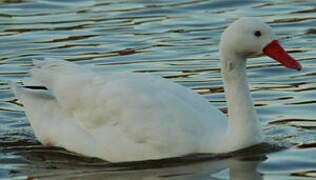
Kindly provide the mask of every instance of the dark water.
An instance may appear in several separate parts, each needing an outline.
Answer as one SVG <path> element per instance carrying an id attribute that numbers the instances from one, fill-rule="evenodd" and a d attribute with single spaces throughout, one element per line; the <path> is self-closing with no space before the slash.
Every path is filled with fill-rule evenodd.
<path id="1" fill-rule="evenodd" d="M 312 0 L 236 1 L 208 0 L 172 0 L 168 1 L 126 0 L 107 1 L 77 0 L 47 0 L 43 1 L 29 0 L 0 0 L 0 156 L 0 179 L 25 179 L 35 177 L 50 179 L 210 179 L 316 179 L 316 41 L 316 2 Z M 197 155 L 178 159 L 122 164 L 113 164 L 94 159 L 81 157 L 58 148 L 46 148 L 36 141 L 24 112 L 7 85 L 6 80 L 20 81 L 31 67 L 32 58 L 41 59 L 45 57 L 61 58 L 87 66 L 97 71 L 128 71 L 157 74 L 193 89 L 225 112 L 226 108 L 219 66 L 218 44 L 221 33 L 228 24 L 242 16 L 258 17 L 272 26 L 282 44 L 303 66 L 303 70 L 299 72 L 283 68 L 277 62 L 265 57 L 250 59 L 248 63 L 248 72 L 252 94 L 268 144 L 263 144 L 238 153 L 222 156 Z M 270 144 L 277 144 L 285 149 L 279 149 L 277 145 Z"/>

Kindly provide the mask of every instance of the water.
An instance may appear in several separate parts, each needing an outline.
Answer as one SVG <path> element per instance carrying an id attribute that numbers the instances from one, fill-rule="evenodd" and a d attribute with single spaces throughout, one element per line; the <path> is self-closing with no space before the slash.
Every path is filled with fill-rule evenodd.
<path id="1" fill-rule="evenodd" d="M 316 3 L 312 0 L 231 1 L 181 0 L 162 1 L 132 0 L 102 1 L 82 0 L 78 1 L 46 0 L 41 1 L 31 0 L 8 1 L 0 1 L 0 161 L 0 179 L 25 179 L 35 177 L 50 179 L 58 178 L 67 179 L 71 177 L 75 179 L 270 179 L 316 179 L 316 87 L 316 62 L 315 26 L 316 22 Z M 113 164 L 94 159 L 82 157 L 58 148 L 46 148 L 36 141 L 24 112 L 7 85 L 6 80 L 20 81 L 31 67 L 31 59 L 49 57 L 61 58 L 84 65 L 101 72 L 107 71 L 149 73 L 165 77 L 194 90 L 226 113 L 226 108 L 219 66 L 218 44 L 221 33 L 227 25 L 241 16 L 251 16 L 258 17 L 271 25 L 283 45 L 303 66 L 303 70 L 299 72 L 283 68 L 277 62 L 265 57 L 250 59 L 248 63 L 248 73 L 252 94 L 268 144 L 259 145 L 239 153 L 216 157 L 208 155 L 199 155 L 160 161 L 120 164 Z"/>

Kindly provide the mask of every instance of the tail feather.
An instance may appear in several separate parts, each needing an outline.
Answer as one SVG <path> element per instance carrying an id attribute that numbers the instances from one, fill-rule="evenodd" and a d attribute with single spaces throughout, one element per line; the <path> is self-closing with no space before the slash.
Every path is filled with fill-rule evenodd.
<path id="1" fill-rule="evenodd" d="M 49 89 L 54 89 L 54 85 L 56 85 L 56 82 L 62 82 L 67 80 L 67 77 L 74 76 L 79 73 L 83 72 L 87 70 L 80 66 L 74 63 L 71 63 L 67 61 L 50 58 L 46 58 L 43 60 L 33 60 L 34 67 L 33 68 L 30 72 L 31 72 L 31 79 L 34 81 L 38 81 L 40 85 L 41 84 L 45 86 Z"/>
<path id="2" fill-rule="evenodd" d="M 43 61 L 44 60 L 32 59 L 32 64 L 35 66 L 40 66 L 40 65 Z"/>
<path id="3" fill-rule="evenodd" d="M 42 84 L 38 81 L 33 78 L 27 77 L 22 80 L 22 84 L 25 86 L 43 86 L 43 84 Z"/>
<path id="4" fill-rule="evenodd" d="M 14 93 L 17 99 L 20 99 L 24 104 L 23 100 L 24 102 L 28 97 L 34 99 L 55 99 L 55 97 L 47 91 L 43 90 L 45 89 L 40 90 L 36 90 L 26 89 L 22 87 L 17 85 L 17 83 L 10 81 L 8 81 L 8 84 Z"/>
<path id="5" fill-rule="evenodd" d="M 10 87 L 14 93 L 17 98 L 21 98 L 20 97 L 22 93 L 22 91 L 21 87 L 17 87 L 19 86 L 14 82 L 10 80 L 7 81 L 7 82 Z"/>

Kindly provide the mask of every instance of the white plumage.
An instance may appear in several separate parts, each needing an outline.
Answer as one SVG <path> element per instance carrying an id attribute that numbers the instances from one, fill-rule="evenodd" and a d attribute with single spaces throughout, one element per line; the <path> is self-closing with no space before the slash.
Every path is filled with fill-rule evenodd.
<path id="1" fill-rule="evenodd" d="M 168 80 L 146 74 L 106 74 L 100 75 L 75 64 L 59 60 L 47 59 L 41 62 L 35 61 L 35 68 L 31 71 L 32 77 L 50 89 L 52 93 L 41 90 L 32 90 L 22 89 L 15 86 L 15 92 L 24 105 L 26 113 L 30 121 L 36 136 L 40 142 L 62 147 L 75 152 L 112 161 L 122 161 L 165 158 L 199 151 L 203 149 L 204 144 L 200 144 L 201 138 L 215 141 L 217 137 L 213 136 L 214 132 L 220 133 L 225 130 L 226 122 L 224 115 L 204 99 L 190 90 Z M 214 117 L 218 122 L 214 126 Z M 212 117 L 207 116 L 211 111 Z"/>
<path id="2" fill-rule="evenodd" d="M 193 91 L 182 86 L 165 79 L 147 74 L 141 74 L 127 73 L 99 74 L 79 65 L 61 60 L 47 59 L 40 61 L 34 61 L 34 67 L 31 71 L 31 79 L 48 88 L 50 90 L 32 90 L 19 87 L 15 83 L 10 83 L 17 97 L 24 105 L 25 111 L 36 136 L 41 143 L 48 145 L 60 146 L 72 151 L 85 155 L 95 157 L 114 162 L 125 161 L 134 161 L 152 159 L 157 159 L 180 156 L 192 153 L 216 153 L 227 152 L 252 145 L 261 141 L 260 130 L 249 94 L 244 67 L 240 66 L 240 59 L 246 60 L 245 56 L 238 56 L 235 62 L 230 59 L 235 53 L 222 47 L 222 53 L 232 52 L 227 61 L 226 55 L 222 55 L 222 63 L 233 63 L 223 68 L 226 93 L 230 93 L 228 97 L 229 109 L 235 117 L 230 117 L 229 122 L 224 114 L 217 109 L 206 100 Z M 245 18 L 238 21 L 229 30 L 249 24 L 264 31 L 270 32 L 269 28 L 265 25 L 252 19 Z M 272 36 L 268 35 L 264 41 L 257 43 L 264 43 L 259 51 L 270 41 Z M 240 91 L 245 91 L 237 98 Z M 240 77 L 235 79 L 230 80 L 231 77 Z"/>

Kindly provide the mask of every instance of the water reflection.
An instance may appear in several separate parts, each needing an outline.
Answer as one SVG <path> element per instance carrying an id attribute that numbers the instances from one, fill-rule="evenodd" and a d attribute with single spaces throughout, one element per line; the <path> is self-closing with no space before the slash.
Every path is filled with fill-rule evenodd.
<path id="1" fill-rule="evenodd" d="M 0 160 L 0 163 L 15 164 L 29 164 L 26 166 L 24 165 L 11 172 L 20 177 L 27 176 L 30 178 L 55 178 L 66 179 L 70 178 L 79 179 L 210 179 L 238 179 L 260 180 L 263 178 L 261 173 L 257 169 L 258 164 L 266 160 L 266 154 L 273 151 L 279 151 L 284 148 L 272 144 L 264 143 L 232 153 L 219 155 L 205 154 L 188 155 L 184 157 L 159 160 L 137 162 L 117 163 L 110 163 L 98 159 L 85 157 L 63 150 L 65 149 L 54 147 L 48 148 L 35 142 L 31 143 L 22 142 L 11 144 L 4 152 L 19 157 L 20 161 L 10 161 L 9 158 Z"/>
<path id="2" fill-rule="evenodd" d="M 242 161 L 236 160 L 230 159 L 232 160 L 223 160 L 206 162 L 184 166 L 180 166 L 165 168 L 145 170 L 120 171 L 107 173 L 103 170 L 90 172 L 88 171 L 80 175 L 76 174 L 78 175 L 69 175 L 74 179 L 87 179 L 91 180 L 102 179 L 113 179 L 117 180 L 134 179 L 163 179 L 178 180 L 190 179 L 194 180 L 205 179 L 218 180 L 223 178 L 227 179 L 228 178 L 232 180 L 261 180 L 264 178 L 256 170 L 257 164 L 261 161 Z"/>
<path id="3" fill-rule="evenodd" d="M 32 150 L 34 154 L 29 157 L 37 157 L 37 159 L 32 159 L 32 161 L 38 161 L 38 166 L 42 166 L 47 167 L 36 171 L 36 175 L 29 176 L 29 178 L 56 178 L 67 179 L 71 177 L 71 179 L 87 179 L 91 180 L 96 179 L 170 179 L 219 179 L 246 180 L 259 180 L 263 179 L 262 175 L 257 170 L 257 164 L 266 159 L 265 155 L 260 155 L 245 157 L 230 157 L 224 156 L 198 155 L 181 158 L 151 161 L 127 163 L 122 163 L 112 164 L 93 159 L 86 159 L 87 162 L 83 161 L 82 157 L 78 157 L 74 155 L 59 151 L 46 153 L 45 157 L 38 152 L 37 156 L 33 156 L 37 153 Z M 29 169 L 24 170 L 29 172 L 25 174 L 31 174 Z M 23 170 L 19 174 L 23 177 Z"/>

